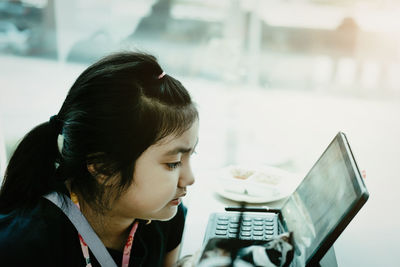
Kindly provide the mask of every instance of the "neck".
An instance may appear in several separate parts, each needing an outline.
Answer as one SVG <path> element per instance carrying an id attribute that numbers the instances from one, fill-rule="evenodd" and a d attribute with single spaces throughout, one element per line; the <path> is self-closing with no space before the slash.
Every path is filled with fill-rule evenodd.
<path id="1" fill-rule="evenodd" d="M 91 209 L 89 205 L 80 202 L 81 212 L 86 218 L 93 229 L 107 248 L 109 248 L 120 251 L 123 251 L 125 245 L 131 229 L 131 226 L 134 220 L 128 218 L 124 218 L 115 214 L 111 211 L 104 214 L 100 214 Z"/>

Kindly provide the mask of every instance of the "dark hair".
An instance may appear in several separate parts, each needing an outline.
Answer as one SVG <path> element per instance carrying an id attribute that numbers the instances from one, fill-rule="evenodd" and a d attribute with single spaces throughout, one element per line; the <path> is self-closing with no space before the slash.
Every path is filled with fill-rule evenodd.
<path id="1" fill-rule="evenodd" d="M 168 75 L 158 78 L 163 71 L 153 56 L 147 54 L 132 52 L 121 52 L 104 58 L 86 69 L 77 79 L 71 88 L 57 116 L 31 130 L 19 144 L 11 158 L 5 173 L 4 180 L 0 193 L 0 211 L 8 211 L 20 207 L 28 207 L 36 202 L 43 195 L 52 191 L 60 191 L 65 181 L 69 181 L 73 190 L 79 192 L 86 202 L 101 211 L 108 207 L 111 195 L 122 192 L 132 183 L 135 160 L 149 147 L 170 134 L 179 135 L 188 129 L 198 117 L 198 112 L 188 92 L 179 81 Z M 113 194 L 107 195 L 107 180 L 114 177 L 119 177 L 117 184 L 113 186 Z M 92 163 L 97 174 L 105 176 L 106 180 L 102 184 L 87 168 Z M 58 149 L 57 140 L 60 133 L 64 140 L 61 154 Z"/>

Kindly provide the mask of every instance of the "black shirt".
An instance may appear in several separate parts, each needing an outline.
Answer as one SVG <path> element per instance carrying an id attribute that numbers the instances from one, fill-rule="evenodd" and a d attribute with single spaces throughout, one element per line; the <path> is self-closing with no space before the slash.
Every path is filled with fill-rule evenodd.
<path id="1" fill-rule="evenodd" d="M 39 202 L 34 209 L 26 210 L 15 210 L 8 214 L 0 214 L 0 266 L 85 266 L 85 261 L 82 252 L 77 231 L 73 225 L 62 211 L 52 203 L 43 198 Z M 129 266 L 162 266 L 166 253 L 177 247 L 181 242 L 185 218 L 186 208 L 181 204 L 176 215 L 170 221 L 152 221 L 149 225 L 144 221 L 140 221 L 133 242 Z M 118 267 L 122 265 L 122 252 L 108 249 Z M 91 252 L 90 257 L 93 267 L 100 266 Z"/>

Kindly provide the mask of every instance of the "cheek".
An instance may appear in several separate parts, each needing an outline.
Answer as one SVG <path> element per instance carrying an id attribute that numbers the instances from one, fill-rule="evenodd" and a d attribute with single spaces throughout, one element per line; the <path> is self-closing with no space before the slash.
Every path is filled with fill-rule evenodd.
<path id="1" fill-rule="evenodd" d="M 166 176 L 155 179 L 151 179 L 146 183 L 142 185 L 141 190 L 137 193 L 150 202 L 160 202 L 169 200 L 175 195 L 177 186 L 177 180 L 173 177 L 164 177 Z"/>
<path id="2" fill-rule="evenodd" d="M 171 172 L 166 172 L 162 172 L 146 173 L 149 175 L 143 176 L 139 176 L 140 174 L 137 175 L 131 187 L 126 193 L 124 197 L 124 203 L 134 205 L 139 208 L 144 208 L 153 209 L 159 205 L 161 206 L 172 200 L 176 193 L 177 185 L 178 181 L 178 177 L 175 173 Z"/>

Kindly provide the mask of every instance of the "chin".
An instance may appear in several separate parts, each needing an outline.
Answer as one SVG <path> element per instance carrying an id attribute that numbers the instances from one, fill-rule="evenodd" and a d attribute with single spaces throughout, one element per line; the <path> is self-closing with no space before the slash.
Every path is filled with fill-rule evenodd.
<path id="1" fill-rule="evenodd" d="M 155 215 L 153 219 L 156 220 L 163 221 L 167 221 L 171 219 L 176 215 L 177 211 L 177 206 L 168 206 L 163 209 L 157 214 Z"/>

